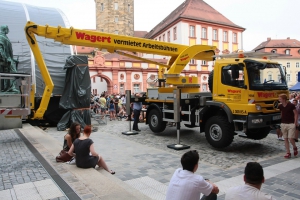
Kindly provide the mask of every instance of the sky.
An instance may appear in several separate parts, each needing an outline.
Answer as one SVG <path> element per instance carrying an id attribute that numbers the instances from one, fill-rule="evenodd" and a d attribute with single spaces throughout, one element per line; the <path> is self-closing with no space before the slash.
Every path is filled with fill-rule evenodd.
<path id="1" fill-rule="evenodd" d="M 243 49 L 246 51 L 250 51 L 264 41 L 269 37 L 273 39 L 284 39 L 288 38 L 300 40 L 299 12 L 300 8 L 300 0 L 203 0 L 234 23 L 246 29 L 243 34 Z M 44 7 L 53 7 L 62 10 L 69 20 L 70 24 L 75 28 L 82 29 L 95 29 L 95 0 L 8 0 Z M 185 0 L 135 0 L 134 5 L 134 29 L 137 31 L 149 31 L 153 28 L 172 12 L 177 7 Z"/>

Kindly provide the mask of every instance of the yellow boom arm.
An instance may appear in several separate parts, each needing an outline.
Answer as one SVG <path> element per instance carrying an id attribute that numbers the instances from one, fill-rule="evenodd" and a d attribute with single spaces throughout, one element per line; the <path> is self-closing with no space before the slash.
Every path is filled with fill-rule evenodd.
<path id="1" fill-rule="evenodd" d="M 178 78 L 181 72 L 191 59 L 206 60 L 213 60 L 214 51 L 217 47 L 205 45 L 199 45 L 189 46 L 146 39 L 100 32 L 87 30 L 74 29 L 73 27 L 69 28 L 64 28 L 60 26 L 56 27 L 48 26 L 49 25 L 41 26 L 29 21 L 25 27 L 25 32 L 28 43 L 35 57 L 36 61 L 46 85 L 41 103 L 39 109 L 34 114 L 33 118 L 37 119 L 42 118 L 47 108 L 54 85 L 45 64 L 43 57 L 36 40 L 35 35 L 42 36 L 46 38 L 52 39 L 63 44 L 93 47 L 100 49 L 106 49 L 111 53 L 117 50 L 121 50 L 133 52 L 138 52 L 150 54 L 170 56 L 170 59 L 167 65 L 168 66 L 161 64 L 160 67 L 167 68 L 166 74 L 166 82 L 174 85 L 183 83 L 181 79 Z M 198 79 L 189 79 L 193 81 L 188 83 L 196 83 Z M 33 90 L 31 100 L 33 100 L 35 92 Z M 32 101 L 32 110 L 34 107 L 34 101 Z"/>

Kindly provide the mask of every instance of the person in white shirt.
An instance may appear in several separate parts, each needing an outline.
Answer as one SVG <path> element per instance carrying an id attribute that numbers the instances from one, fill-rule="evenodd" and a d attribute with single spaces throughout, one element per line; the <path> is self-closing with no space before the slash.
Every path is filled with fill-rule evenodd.
<path id="1" fill-rule="evenodd" d="M 205 196 L 201 198 L 207 200 L 213 200 L 217 199 L 217 195 L 219 191 L 218 187 L 214 184 L 204 179 L 201 175 L 193 174 L 198 170 L 199 155 L 197 151 L 193 150 L 194 151 L 189 151 L 184 154 L 181 158 L 182 169 L 180 168 L 175 171 L 171 179 L 168 187 L 166 196 L 166 200 L 200 200 L 200 194 L 203 193 Z"/>
<path id="2" fill-rule="evenodd" d="M 233 187 L 229 189 L 226 193 L 225 198 L 225 200 L 274 200 L 274 198 L 270 195 L 264 193 L 260 191 L 261 187 L 265 180 L 264 178 L 264 174 L 262 166 L 259 163 L 255 162 L 248 162 L 245 168 L 244 175 L 244 177 L 245 185 Z"/>

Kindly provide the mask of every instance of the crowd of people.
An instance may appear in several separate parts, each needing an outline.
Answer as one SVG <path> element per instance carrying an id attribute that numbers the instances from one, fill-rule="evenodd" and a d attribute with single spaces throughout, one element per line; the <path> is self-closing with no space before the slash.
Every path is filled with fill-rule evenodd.
<path id="1" fill-rule="evenodd" d="M 215 200 L 219 191 L 218 186 L 210 181 L 195 173 L 199 167 L 199 155 L 197 151 L 193 150 L 184 153 L 181 159 L 182 168 L 177 169 L 173 175 L 168 186 L 166 197 L 167 200 L 186 199 L 190 200 L 195 199 L 199 200 L 202 193 L 203 195 L 201 200 Z M 84 127 L 82 136 L 81 133 L 82 128 L 79 123 L 75 122 L 71 124 L 69 131 L 64 137 L 64 147 L 70 156 L 76 156 L 76 166 L 82 168 L 95 168 L 97 165 L 112 174 L 116 173 L 108 168 L 104 160 L 94 149 L 94 142 L 89 138 L 91 134 L 91 126 Z M 277 128 L 278 137 L 283 137 L 285 142 L 286 154 L 283 158 L 291 158 L 290 144 L 292 145 L 294 157 L 298 155 L 297 147 L 295 142 L 298 142 L 298 136 L 300 120 L 300 94 L 293 94 L 289 97 L 285 94 L 281 94 L 277 97 L 280 103 L 279 108 L 281 112 L 281 124 Z M 245 167 L 243 180 L 246 184 L 230 188 L 225 195 L 225 200 L 244 200 L 251 199 L 266 200 L 275 199 L 271 196 L 260 191 L 262 185 L 265 181 L 263 169 L 259 163 L 255 162 L 248 162 Z M 109 115 L 111 121 L 119 117 L 125 117 L 130 118 L 126 114 L 126 96 L 117 94 L 109 95 L 104 92 L 99 96 L 94 94 L 91 100 L 91 109 L 96 113 L 104 115 Z M 134 119 L 133 130 L 140 131 L 138 127 L 138 122 L 141 115 L 140 112 L 143 107 L 142 102 L 133 102 L 131 108 L 132 118 Z M 135 97 L 139 97 L 139 94 L 134 94 Z"/>
<path id="2" fill-rule="evenodd" d="M 133 110 L 134 103 L 131 103 L 130 107 L 131 109 L 130 114 L 131 112 L 130 119 L 126 113 L 126 95 L 124 94 L 109 94 L 106 92 L 104 92 L 99 95 L 100 94 L 95 94 L 91 95 L 91 102 L 90 107 L 92 112 L 96 114 L 100 114 L 102 117 L 107 116 L 109 116 L 109 121 L 116 120 L 120 120 L 124 119 L 126 120 L 135 119 L 134 116 L 134 108 Z M 138 119 L 139 122 L 143 122 L 145 119 L 145 114 L 144 112 L 140 112 Z M 143 104 L 141 110 L 146 108 L 147 107 Z M 139 93 L 133 94 L 139 96 Z"/>
<path id="3" fill-rule="evenodd" d="M 182 168 L 176 169 L 169 183 L 166 195 L 166 200 L 180 200 L 184 199 L 189 200 L 199 200 L 202 193 L 203 195 L 201 200 L 216 200 L 219 189 L 217 185 L 197 174 L 195 174 L 199 167 L 199 154 L 195 149 L 182 154 L 181 161 Z M 95 151 L 94 142 L 90 138 L 91 132 L 91 126 L 87 125 L 83 129 L 79 123 L 76 122 L 72 123 L 68 132 L 64 137 L 64 148 L 68 150 L 68 154 L 75 157 L 75 163 L 78 168 L 95 168 L 97 165 L 111 174 L 115 174 L 115 172 L 108 167 L 102 156 Z M 225 200 L 246 200 L 250 199 L 265 200 L 270 200 L 275 199 L 271 196 L 260 191 L 261 187 L 265 180 L 262 166 L 256 162 L 248 162 L 244 171 L 244 183 L 246 184 L 230 188 L 226 193 Z"/>

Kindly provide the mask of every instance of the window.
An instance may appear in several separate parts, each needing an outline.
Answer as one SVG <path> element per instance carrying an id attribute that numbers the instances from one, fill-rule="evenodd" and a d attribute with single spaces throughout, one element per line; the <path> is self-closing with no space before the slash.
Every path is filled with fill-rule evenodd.
<path id="1" fill-rule="evenodd" d="M 134 93 L 136 93 L 140 92 L 140 84 L 135 84 L 134 83 L 133 88 Z"/>
<path id="2" fill-rule="evenodd" d="M 173 29 L 173 40 L 176 40 L 177 38 L 177 28 L 175 26 Z"/>
<path id="3" fill-rule="evenodd" d="M 118 30 L 115 30 L 115 34 L 118 34 Z"/>
<path id="4" fill-rule="evenodd" d="M 296 62 L 296 68 L 299 68 L 299 62 Z"/>
<path id="5" fill-rule="evenodd" d="M 202 91 L 205 92 L 207 91 L 207 84 L 202 84 Z"/>
<path id="6" fill-rule="evenodd" d="M 277 51 L 278 50 L 274 49 L 270 51 L 273 53 L 276 53 Z"/>
<path id="7" fill-rule="evenodd" d="M 270 73 L 268 76 L 268 80 L 272 80 L 272 75 Z"/>
<path id="8" fill-rule="evenodd" d="M 287 68 L 290 68 L 290 62 L 287 62 Z"/>
<path id="9" fill-rule="evenodd" d="M 235 33 L 233 33 L 233 43 L 237 43 L 237 34 Z"/>
<path id="10" fill-rule="evenodd" d="M 196 63 L 195 59 L 191 59 L 190 62 L 190 64 L 195 65 Z"/>
<path id="11" fill-rule="evenodd" d="M 159 38 L 159 41 L 161 41 L 161 35 Z"/>
<path id="12" fill-rule="evenodd" d="M 221 81 L 224 85 L 229 85 L 235 87 L 244 87 L 244 78 L 243 73 L 244 75 L 243 67 L 238 65 L 229 65 L 222 68 Z"/>
<path id="13" fill-rule="evenodd" d="M 207 29 L 206 28 L 202 28 L 201 34 L 201 38 L 206 39 L 207 37 Z"/>
<path id="14" fill-rule="evenodd" d="M 189 36 L 191 37 L 195 37 L 195 26 L 190 26 L 189 32 L 190 32 Z"/>
<path id="15" fill-rule="evenodd" d="M 125 93 L 124 88 L 124 84 L 122 82 L 120 85 L 120 94 L 124 94 Z"/>
<path id="16" fill-rule="evenodd" d="M 118 10 L 118 3 L 114 3 L 114 9 L 117 10 Z"/>
<path id="17" fill-rule="evenodd" d="M 281 76 L 282 75 L 278 74 L 278 82 L 281 82 Z"/>
<path id="18" fill-rule="evenodd" d="M 100 5 L 100 11 L 104 11 L 104 4 L 102 2 Z"/>
<path id="19" fill-rule="evenodd" d="M 168 31 L 167 34 L 167 41 L 170 42 L 170 31 Z"/>
<path id="20" fill-rule="evenodd" d="M 225 31 L 223 33 L 223 41 L 226 42 L 228 41 L 228 33 L 229 32 Z"/>
<path id="21" fill-rule="evenodd" d="M 163 41 L 165 41 L 165 34 L 163 34 L 163 38 L 162 36 Z"/>
<path id="22" fill-rule="evenodd" d="M 213 31 L 213 40 L 218 40 L 218 36 L 217 31 L 215 28 Z"/>
<path id="23" fill-rule="evenodd" d="M 285 52 L 286 55 L 290 55 L 290 49 L 286 49 Z"/>
<path id="24" fill-rule="evenodd" d="M 287 81 L 290 82 L 290 74 L 287 74 Z"/>
<path id="25" fill-rule="evenodd" d="M 127 9 L 128 12 L 130 12 L 131 8 L 130 4 L 128 4 Z"/>
<path id="26" fill-rule="evenodd" d="M 117 24 L 118 20 L 118 17 L 115 17 L 115 21 Z"/>
<path id="27" fill-rule="evenodd" d="M 204 60 L 202 60 L 202 65 L 207 65 L 207 62 Z"/>

